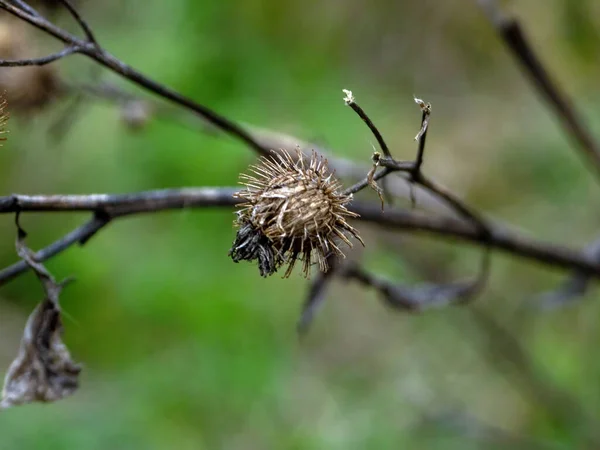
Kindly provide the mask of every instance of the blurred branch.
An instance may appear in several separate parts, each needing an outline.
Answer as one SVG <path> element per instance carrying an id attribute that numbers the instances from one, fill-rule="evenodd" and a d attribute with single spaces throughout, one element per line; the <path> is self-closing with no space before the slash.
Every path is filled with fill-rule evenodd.
<path id="1" fill-rule="evenodd" d="M 578 114 L 572 102 L 553 80 L 533 49 L 517 20 L 505 14 L 498 5 L 497 0 L 478 0 L 481 7 L 505 44 L 522 67 L 535 87 L 550 105 L 561 122 L 564 129 L 577 143 L 581 148 L 590 162 L 594 165 L 596 171 L 600 172 L 600 147 L 591 134 L 588 128 Z"/>
<path id="2" fill-rule="evenodd" d="M 523 345 L 523 341 L 495 316 L 487 313 L 479 308 L 470 308 L 470 314 L 473 322 L 485 338 L 474 340 L 480 345 L 480 349 L 491 365 L 497 367 L 500 372 L 510 376 L 516 383 L 524 395 L 528 396 L 559 423 L 566 426 L 575 431 L 576 435 L 581 435 L 585 445 L 579 448 L 597 448 L 600 443 L 600 436 L 595 425 L 597 421 L 591 412 L 584 408 L 580 400 L 551 379 L 542 369 L 531 356 L 527 348 Z M 472 336 L 468 336 L 469 341 L 473 342 Z"/>
<path id="3" fill-rule="evenodd" d="M 332 254 L 327 261 L 329 268 L 328 272 L 323 272 L 319 271 L 315 278 L 311 281 L 307 297 L 303 305 L 301 315 L 296 327 L 299 334 L 303 334 L 307 331 L 315 316 L 317 311 L 324 302 L 327 289 L 337 273 L 339 269 L 339 262 Z"/>
<path id="4" fill-rule="evenodd" d="M 468 301 L 478 294 L 487 280 L 489 273 L 490 251 L 486 248 L 480 267 L 479 274 L 473 279 L 443 284 L 433 283 L 425 283 L 412 287 L 388 281 L 369 272 L 356 264 L 351 264 L 342 272 L 342 276 L 349 279 L 355 280 L 364 285 L 373 288 L 378 291 L 385 303 L 394 309 L 403 311 L 420 312 L 426 309 L 448 305 L 454 303 L 463 303 Z"/>
<path id="5" fill-rule="evenodd" d="M 579 272 L 575 272 L 554 290 L 545 293 L 538 296 L 537 300 L 538 306 L 544 309 L 551 309 L 563 307 L 578 300 L 586 294 L 592 281 L 592 277 L 585 273 Z M 600 263 L 600 239 L 597 239 L 583 250 L 586 255 Z"/>
<path id="6" fill-rule="evenodd" d="M 242 127 L 208 108 L 149 78 L 115 57 L 98 44 L 89 27 L 72 5 L 65 0 L 61 0 L 81 26 L 88 39 L 83 40 L 50 22 L 41 16 L 30 11 L 15 6 L 7 0 L 0 0 L 0 8 L 16 16 L 73 48 L 77 48 L 77 52 L 85 55 L 112 71 L 142 87 L 182 107 L 193 111 L 218 128 L 230 135 L 235 137 L 243 142 L 260 155 L 268 155 L 269 149 L 264 147 L 258 142 Z M 6 61 L 0 60 L 0 67 L 20 65 L 30 65 L 30 60 L 22 60 L 20 64 L 16 61 Z"/>

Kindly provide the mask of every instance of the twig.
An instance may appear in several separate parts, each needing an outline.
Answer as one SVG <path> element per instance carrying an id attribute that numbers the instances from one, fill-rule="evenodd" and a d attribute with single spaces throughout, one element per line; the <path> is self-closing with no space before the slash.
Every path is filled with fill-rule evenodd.
<path id="1" fill-rule="evenodd" d="M 183 107 L 195 112 L 223 131 L 239 139 L 260 155 L 269 156 L 269 149 L 264 147 L 257 141 L 242 127 L 208 108 L 149 78 L 118 59 L 98 45 L 94 41 L 88 42 L 77 37 L 53 24 L 41 16 L 33 16 L 9 3 L 8 0 L 0 0 L 0 8 L 18 17 L 68 45 L 79 48 L 79 53 L 86 55 L 100 64 L 123 77 L 148 90 Z"/>
<path id="2" fill-rule="evenodd" d="M 420 173 L 423 162 L 426 139 L 429 126 L 429 120 L 431 112 L 431 104 L 426 103 L 422 100 L 415 97 L 414 100 L 421 109 L 422 111 L 422 116 L 420 129 L 415 139 L 419 144 L 417 154 L 415 160 L 414 167 L 412 172 L 413 178 Z"/>
<path id="3" fill-rule="evenodd" d="M 533 85 L 549 104 L 559 119 L 564 129 L 577 143 L 598 172 L 600 172 L 600 147 L 577 112 L 572 102 L 553 80 L 528 41 L 520 25 L 517 20 L 504 14 L 498 5 L 496 0 L 478 0 L 481 7 L 505 44 L 528 76 Z"/>
<path id="4" fill-rule="evenodd" d="M 350 265 L 343 270 L 342 275 L 347 278 L 355 280 L 364 285 L 373 288 L 379 292 L 386 304 L 395 309 L 403 311 L 420 312 L 426 309 L 460 303 L 464 303 L 474 298 L 484 286 L 489 274 L 490 252 L 486 247 L 478 274 L 474 279 L 443 284 L 431 283 L 425 283 L 415 286 L 404 286 L 384 279 L 367 271 L 358 265 Z"/>
<path id="5" fill-rule="evenodd" d="M 590 286 L 592 279 L 588 274 L 576 272 L 560 284 L 558 288 L 540 295 L 537 298 L 536 306 L 546 310 L 558 308 L 566 306 L 580 299 L 586 294 Z M 584 249 L 584 253 L 600 263 L 600 239 L 597 239 Z"/>
<path id="6" fill-rule="evenodd" d="M 316 277 L 311 282 L 307 297 L 303 305 L 301 314 L 297 326 L 297 332 L 301 335 L 306 333 L 314 318 L 318 310 L 322 305 L 326 297 L 326 291 L 338 270 L 340 263 L 335 257 L 331 256 L 327 258 L 327 262 L 329 269 L 326 273 L 319 271 Z"/>
<path id="7" fill-rule="evenodd" d="M 11 67 L 34 66 L 40 66 L 48 64 L 56 61 L 65 57 L 79 52 L 82 48 L 75 46 L 67 46 L 62 50 L 58 52 L 42 57 L 29 59 L 11 60 L 0 60 L 0 67 Z"/>
<path id="8" fill-rule="evenodd" d="M 365 123 L 371 131 L 375 137 L 385 157 L 392 158 L 390 151 L 381 134 L 377 128 L 369 117 L 364 111 L 356 102 L 352 92 L 343 88 L 343 91 L 346 96 L 344 99 L 346 105 L 351 107 L 357 114 Z"/>
<path id="9" fill-rule="evenodd" d="M 442 200 L 461 216 L 475 224 L 479 229 L 483 237 L 488 235 L 487 225 L 481 216 L 446 189 L 425 177 L 421 169 L 423 162 L 425 143 L 429 126 L 429 120 L 431 113 L 431 104 L 427 103 L 420 99 L 414 99 L 422 111 L 421 129 L 415 138 L 419 143 L 418 149 L 415 161 L 397 161 L 391 157 L 381 157 L 377 154 L 376 165 L 367 175 L 365 179 L 357 183 L 344 191 L 347 194 L 353 194 L 363 189 L 367 186 L 372 186 L 381 197 L 380 191 L 375 183 L 377 179 L 385 178 L 388 174 L 398 171 L 410 174 L 410 181 L 414 182 Z M 347 96 L 345 100 L 348 105 L 357 107 L 361 114 L 368 118 L 365 112 L 356 105 L 352 92 L 344 90 Z M 375 173 L 376 166 L 386 167 L 383 171 Z M 368 123 L 372 123 L 369 118 Z"/>
<path id="10" fill-rule="evenodd" d="M 58 254 L 77 243 L 83 244 L 102 228 L 110 222 L 99 214 L 89 221 L 77 228 L 58 240 L 41 250 L 35 253 L 34 257 L 37 261 L 41 262 L 45 261 Z M 0 286 L 7 283 L 28 270 L 31 267 L 24 261 L 22 260 L 0 270 Z"/>
<path id="11" fill-rule="evenodd" d="M 67 0 L 58 0 L 69 12 L 71 15 L 80 26 L 86 36 L 87 40 L 92 43 L 99 48 L 99 45 L 97 41 L 91 28 L 83 18 L 72 4 Z"/>
<path id="12" fill-rule="evenodd" d="M 41 196 L 13 195 L 5 197 L 0 197 L 0 213 L 24 212 L 29 211 L 47 212 L 72 211 L 108 211 L 112 215 L 119 215 L 125 212 L 129 214 L 174 209 L 189 208 L 199 206 L 231 206 L 237 203 L 233 198 L 233 194 L 239 189 L 226 187 L 218 188 L 198 187 L 200 188 L 182 188 L 147 191 L 131 194 L 101 194 L 79 195 L 59 195 Z"/>
<path id="13" fill-rule="evenodd" d="M 41 17 L 41 14 L 25 2 L 21 0 L 13 0 L 11 1 L 29 14 L 35 17 Z"/>

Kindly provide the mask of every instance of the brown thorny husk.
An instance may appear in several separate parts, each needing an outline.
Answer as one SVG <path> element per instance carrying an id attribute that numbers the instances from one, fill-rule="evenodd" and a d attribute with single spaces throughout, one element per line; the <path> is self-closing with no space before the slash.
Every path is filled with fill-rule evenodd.
<path id="1" fill-rule="evenodd" d="M 290 276 L 297 259 L 303 262 L 303 273 L 307 278 L 310 274 L 310 267 L 313 260 L 319 265 L 319 269 L 324 272 L 328 271 L 327 257 L 331 255 L 344 256 L 338 245 L 342 242 L 352 248 L 350 237 L 354 237 L 364 244 L 356 231 L 346 220 L 359 216 L 345 208 L 353 197 L 342 193 L 341 184 L 329 170 L 327 160 L 313 152 L 307 161 L 301 151 L 297 150 L 296 160 L 284 149 L 268 157 L 261 157 L 258 164 L 249 168 L 253 175 L 243 174 L 240 177 L 245 188 L 233 196 L 245 200 L 240 206 L 235 224 L 239 228 L 230 255 L 235 262 L 242 260 L 258 260 L 260 274 L 265 277 L 274 273 L 283 265 L 288 264 L 284 277 Z"/>

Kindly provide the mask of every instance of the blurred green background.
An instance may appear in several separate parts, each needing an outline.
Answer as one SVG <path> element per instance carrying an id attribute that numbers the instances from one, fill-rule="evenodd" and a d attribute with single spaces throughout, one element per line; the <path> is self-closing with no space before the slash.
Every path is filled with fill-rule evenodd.
<path id="1" fill-rule="evenodd" d="M 289 279 L 261 279 L 255 265 L 233 264 L 226 254 L 234 237 L 232 209 L 179 211 L 124 219 L 110 225 L 83 248 L 74 247 L 46 264 L 59 279 L 73 274 L 78 280 L 62 294 L 67 342 L 75 359 L 85 364 L 80 391 L 57 404 L 20 406 L 0 414 L 0 449 L 382 449 L 597 448 L 600 443 L 596 422 L 600 415 L 599 306 L 595 290 L 574 307 L 551 312 L 537 310 L 534 296 L 555 286 L 565 274 L 495 253 L 489 286 L 473 305 L 410 315 L 388 310 L 374 293 L 354 284 L 335 282 L 309 334 L 299 340 L 294 326 L 309 284 L 297 272 Z M 383 133 L 397 158 L 412 159 L 420 115 L 411 98 L 414 94 L 434 104 L 424 170 L 484 212 L 537 237 L 578 248 L 596 237 L 600 222 L 600 185 L 543 102 L 535 95 L 473 0 L 329 0 L 325 1 L 225 0 L 86 0 L 80 4 L 105 48 L 146 74 L 237 121 L 274 129 L 328 146 L 338 155 L 368 163 L 374 141 L 365 126 L 343 105 L 341 88 L 351 89 Z M 134 132 L 124 124 L 118 105 L 88 100 L 61 141 L 48 131 L 69 105 L 62 99 L 35 114 L 13 112 L 10 139 L 0 151 L 2 194 L 124 192 L 171 187 L 233 185 L 255 156 L 238 142 L 167 121 L 153 120 Z M 557 81 L 572 97 L 596 135 L 600 134 L 600 4 L 595 0 L 507 1 Z M 461 244 L 360 226 L 367 248 L 359 255 L 369 269 L 405 284 L 461 278 L 475 272 L 479 251 Z M 26 318 L 43 293 L 36 279 L 28 273 L 0 291 L 0 367 L 7 368 L 15 355 Z M 81 214 L 28 214 L 22 217 L 32 248 L 40 248 L 88 219 Z M 91 82 L 95 66 L 83 57 L 74 57 L 59 64 L 61 76 L 70 82 Z M 0 220 L 0 264 L 15 262 L 13 216 Z M 36 33 L 38 55 L 61 47 Z M 133 86 L 102 70 L 103 80 L 138 93 Z M 55 14 L 56 22 L 77 31 L 67 15 Z M 359 195 L 377 201 L 369 191 Z"/>

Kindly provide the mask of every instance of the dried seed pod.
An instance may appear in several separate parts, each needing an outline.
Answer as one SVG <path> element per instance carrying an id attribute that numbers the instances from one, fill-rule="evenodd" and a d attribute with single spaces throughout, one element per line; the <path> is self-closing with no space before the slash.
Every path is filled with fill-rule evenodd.
<path id="1" fill-rule="evenodd" d="M 32 112 L 45 106 L 60 95 L 62 86 L 58 74 L 54 65 L 46 65 L 42 66 L 14 67 L 7 67 L 0 69 L 0 91 L 6 92 L 6 96 L 11 105 L 12 110 L 18 112 Z M 10 18 L 3 18 L 0 22 L 0 59 L 12 60 L 35 57 L 35 46 L 26 29 L 27 24 Z"/>
<path id="2" fill-rule="evenodd" d="M 313 260 L 319 264 L 319 269 L 325 273 L 328 269 L 326 259 L 329 254 L 344 256 L 338 245 L 340 241 L 352 247 L 349 237 L 354 237 L 364 244 L 355 229 L 347 223 L 347 219 L 358 216 L 345 207 L 353 197 L 342 193 L 340 183 L 328 169 L 327 160 L 313 152 L 311 157 L 307 162 L 299 149 L 296 160 L 284 149 L 268 158 L 261 158 L 260 163 L 251 167 L 252 175 L 242 174 L 241 179 L 245 188 L 234 195 L 244 200 L 235 223 L 239 229 L 229 254 L 235 262 L 242 260 L 258 260 L 261 276 L 273 275 L 283 264 L 288 264 L 284 277 L 289 277 L 297 260 L 303 261 L 303 273 L 307 278 L 310 273 L 310 267 Z"/>

